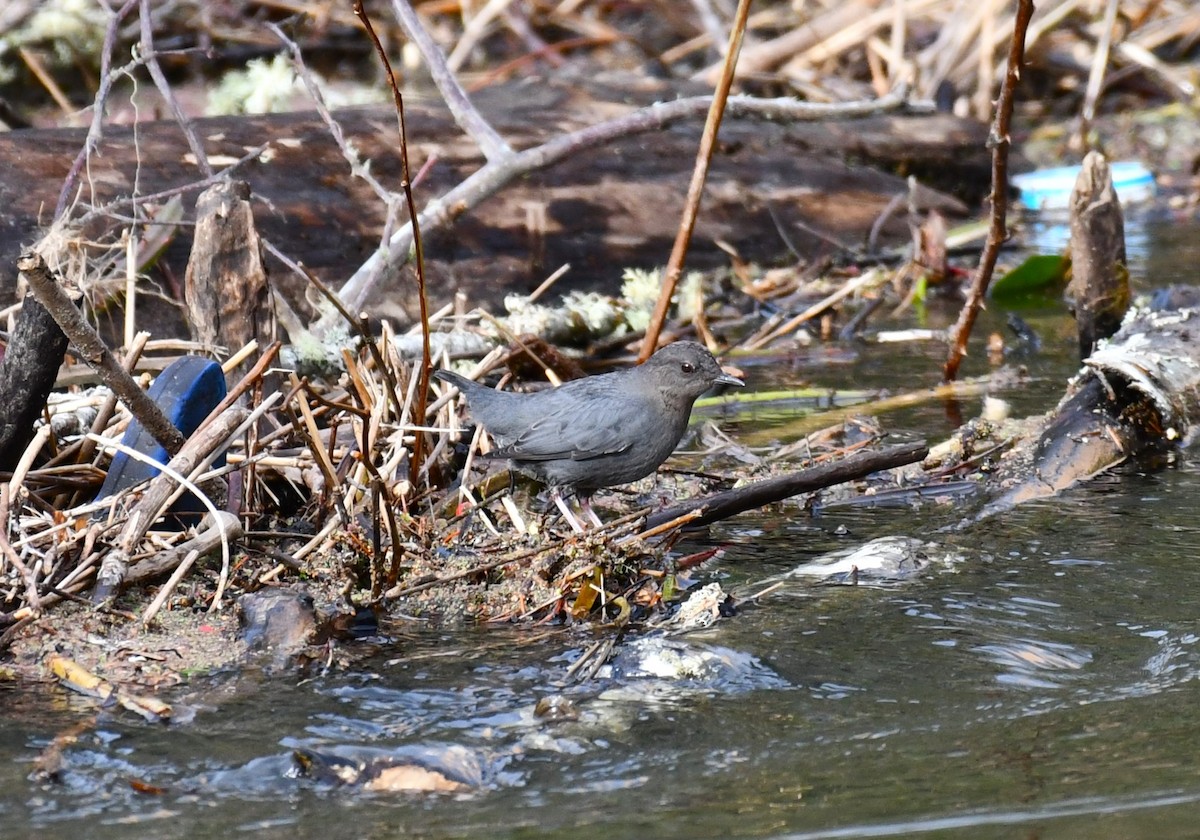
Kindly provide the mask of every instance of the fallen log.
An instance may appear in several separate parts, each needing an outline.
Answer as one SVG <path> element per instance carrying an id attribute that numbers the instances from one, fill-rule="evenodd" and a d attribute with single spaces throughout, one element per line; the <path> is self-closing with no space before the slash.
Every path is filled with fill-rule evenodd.
<path id="1" fill-rule="evenodd" d="M 770 261 L 787 254 L 788 242 L 806 254 L 837 251 L 836 242 L 857 247 L 892 199 L 909 191 L 903 175 L 923 165 L 947 177 L 942 183 L 967 189 L 986 169 L 985 128 L 947 115 L 898 113 L 832 123 L 781 123 L 732 116 L 724 127 L 689 265 L 696 267 L 723 265 L 729 260 L 717 241 L 732 244 L 746 259 Z M 656 133 L 626 138 L 516 182 L 426 241 L 427 270 L 436 303 L 445 303 L 461 288 L 473 302 L 495 305 L 508 292 L 528 293 L 564 262 L 573 266 L 558 288 L 614 288 L 622 267 L 661 264 L 673 238 L 700 127 L 699 119 Z M 353 177 L 324 124 L 312 113 L 197 119 L 195 129 L 213 160 L 227 164 L 262 149 L 235 172 L 252 185 L 262 237 L 336 287 L 377 248 L 387 212 L 370 188 Z M 30 129 L 0 134 L 0 290 L 14 288 L 13 262 L 23 243 L 35 241 L 85 135 L 82 129 Z M 499 87 L 475 95 L 478 106 L 515 148 L 529 147 L 563 130 L 587 125 L 678 93 L 671 88 L 599 88 L 543 80 Z M 90 165 L 80 198 L 93 206 L 137 190 L 144 196 L 180 189 L 200 179 L 174 122 L 149 122 L 136 128 L 109 126 Z M 447 191 L 481 165 L 481 155 L 459 132 L 442 103 L 406 102 L 418 204 Z M 399 186 L 394 114 L 384 109 L 358 109 L 337 114 L 348 138 L 383 184 Z M 406 275 L 379 292 L 371 310 L 407 321 L 412 315 Z M 191 248 L 191 197 L 187 219 L 160 262 L 164 276 L 182 278 Z M 303 282 L 277 264 L 270 269 L 293 304 L 304 300 Z M 925 203 L 944 212 L 963 212 L 965 205 L 947 195 L 927 189 Z M 906 220 L 894 217 L 884 229 L 885 241 L 902 242 L 909 236 Z M 900 174 L 846 161 L 869 161 Z M 167 325 L 184 332 L 179 313 Z"/>

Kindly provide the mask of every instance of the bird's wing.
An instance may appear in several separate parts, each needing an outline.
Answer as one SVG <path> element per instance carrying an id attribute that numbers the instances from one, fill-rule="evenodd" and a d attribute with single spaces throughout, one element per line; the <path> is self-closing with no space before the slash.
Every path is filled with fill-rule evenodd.
<path id="1" fill-rule="evenodd" d="M 628 449 L 634 444 L 618 417 L 611 422 L 597 423 L 595 418 L 575 411 L 567 412 L 555 412 L 533 423 L 517 437 L 503 441 L 503 445 L 493 453 L 497 456 L 523 461 L 586 460 L 616 454 Z"/>

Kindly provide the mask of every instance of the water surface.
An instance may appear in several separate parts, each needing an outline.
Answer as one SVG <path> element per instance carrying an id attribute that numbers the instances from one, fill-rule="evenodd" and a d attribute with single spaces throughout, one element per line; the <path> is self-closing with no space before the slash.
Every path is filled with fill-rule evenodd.
<path id="1" fill-rule="evenodd" d="M 678 680 L 621 671 L 581 686 L 564 683 L 565 668 L 596 638 L 588 631 L 405 631 L 380 641 L 356 666 L 301 682 L 295 675 L 254 675 L 201 682 L 174 700 L 198 706 L 193 721 L 169 727 L 149 725 L 120 712 L 105 712 L 67 753 L 68 770 L 56 786 L 30 780 L 31 762 L 55 734 L 95 713 L 90 703 L 58 691 L 0 688 L 0 835 L 7 837 L 429 837 L 781 838 L 881 836 L 1002 838 L 1195 836 L 1200 830 L 1200 774 L 1195 753 L 1200 723 L 1200 562 L 1200 464 L 1187 452 L 1166 470 L 1147 475 L 1129 467 L 1056 500 L 1028 505 L 959 533 L 937 532 L 962 516 L 954 504 L 896 508 L 834 507 L 812 516 L 788 507 L 724 522 L 709 538 L 727 550 L 703 575 L 741 597 L 825 552 L 894 533 L 929 538 L 959 561 L 891 586 L 828 586 L 792 580 L 729 620 L 680 641 L 701 666 Z M 377 795 L 294 777 L 291 754 L 297 747 L 354 755 L 383 753 L 443 764 L 481 783 L 471 794 Z M 795 375 L 833 387 L 933 384 L 938 367 L 889 348 L 864 347 L 837 369 L 817 367 Z M 1058 311 L 1031 313 L 1050 339 L 1042 353 L 1025 360 L 1033 379 L 1008 395 L 1016 404 L 1044 409 L 1055 403 L 1075 343 Z M 1178 283 L 1194 271 L 1198 230 L 1144 230 L 1131 256 L 1135 274 Z M 934 439 L 951 425 L 943 406 L 933 404 L 884 418 L 888 427 Z M 580 720 L 547 725 L 531 714 L 538 698 L 564 692 L 579 708 Z M 981 329 L 1000 328 L 1004 312 L 991 311 Z M 161 788 L 161 793 L 136 792 L 130 781 Z"/>

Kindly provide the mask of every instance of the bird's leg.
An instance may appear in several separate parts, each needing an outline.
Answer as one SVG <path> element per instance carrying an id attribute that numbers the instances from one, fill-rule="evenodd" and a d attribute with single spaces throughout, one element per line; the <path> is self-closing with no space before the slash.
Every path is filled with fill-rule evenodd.
<path id="1" fill-rule="evenodd" d="M 579 493 L 578 497 L 581 510 L 596 528 L 603 528 L 603 523 L 591 507 L 590 498 L 590 494 L 586 494 Z"/>
<path id="2" fill-rule="evenodd" d="M 577 533 L 584 533 L 585 530 L 570 509 L 569 504 L 564 500 L 558 487 L 551 488 L 551 495 L 554 502 L 573 531 Z"/>

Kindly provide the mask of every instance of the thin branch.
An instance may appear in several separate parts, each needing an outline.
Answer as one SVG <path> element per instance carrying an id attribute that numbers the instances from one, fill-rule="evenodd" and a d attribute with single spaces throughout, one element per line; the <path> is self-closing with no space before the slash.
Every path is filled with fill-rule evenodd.
<path id="1" fill-rule="evenodd" d="M 424 59 L 434 82 L 451 112 L 456 122 L 480 148 L 486 160 L 490 162 L 508 159 L 513 156 L 513 150 L 471 103 L 468 96 L 448 66 L 444 55 L 422 24 L 412 6 L 405 0 L 391 0 L 392 7 L 398 22 Z"/>
<path id="2" fill-rule="evenodd" d="M 116 208 L 127 206 L 134 207 L 157 202 L 187 193 L 202 190 L 232 177 L 242 165 L 260 157 L 270 147 L 269 143 L 254 148 L 228 166 L 201 180 L 149 194 L 138 194 L 114 198 L 109 202 L 93 208 L 79 218 L 77 222 L 81 227 L 100 216 L 115 217 Z"/>
<path id="3" fill-rule="evenodd" d="M 992 149 L 991 216 L 987 240 L 968 295 L 953 331 L 953 337 L 943 372 L 944 381 L 950 382 L 956 379 L 961 360 L 966 354 L 967 343 L 990 283 L 999 251 L 1008 236 L 1006 223 L 1008 179 L 1007 174 L 1008 156 L 1011 140 L 1009 134 L 1015 91 L 1020 79 L 1026 33 L 1034 10 L 1033 0 L 1018 0 L 1018 4 L 1006 74 L 1001 87 L 995 118 L 989 140 Z"/>
<path id="4" fill-rule="evenodd" d="M 374 45 L 387 74 L 388 81 L 393 94 L 397 114 L 402 174 L 402 190 L 408 211 L 413 240 L 422 343 L 422 358 L 417 369 L 416 418 L 423 419 L 426 411 L 431 370 L 430 332 L 428 299 L 420 225 L 413 192 L 410 171 L 403 99 L 385 51 L 360 0 L 354 0 L 354 12 L 363 24 Z M 414 435 L 409 468 L 410 484 L 415 490 L 423 461 L 425 437 L 419 429 Z M 504 145 L 505 157 L 511 156 L 511 149 Z"/>
<path id="5" fill-rule="evenodd" d="M 101 55 L 100 82 L 93 103 L 92 121 L 83 146 L 73 162 L 61 189 L 54 213 L 55 221 L 63 215 L 87 160 L 102 139 L 105 105 L 114 83 L 128 68 L 115 72 L 110 70 L 119 24 L 139 0 L 127 0 L 110 18 L 106 27 Z"/>
<path id="6" fill-rule="evenodd" d="M 698 215 L 700 204 L 719 130 L 732 84 L 749 14 L 751 0 L 739 0 L 719 80 L 707 115 L 679 228 L 666 268 L 655 309 L 651 316 L 639 355 L 639 363 L 646 361 L 656 349 L 675 289 L 680 278 Z"/>
<path id="7" fill-rule="evenodd" d="M 140 40 L 139 49 L 146 62 L 147 68 L 156 86 L 184 135 L 198 167 L 205 176 L 210 176 L 214 173 L 205 152 L 195 133 L 192 122 L 180 106 L 160 65 L 154 51 L 150 0 L 140 0 Z"/>
<path id="8" fill-rule="evenodd" d="M 341 124 L 334 119 L 324 99 L 323 93 L 305 62 L 298 44 L 286 35 L 280 27 L 274 23 L 267 21 L 266 26 L 288 50 L 294 67 L 314 104 L 317 113 L 350 166 L 351 174 L 365 181 L 383 202 L 391 202 L 392 193 L 378 181 L 363 162 L 357 150 L 346 139 Z"/>

